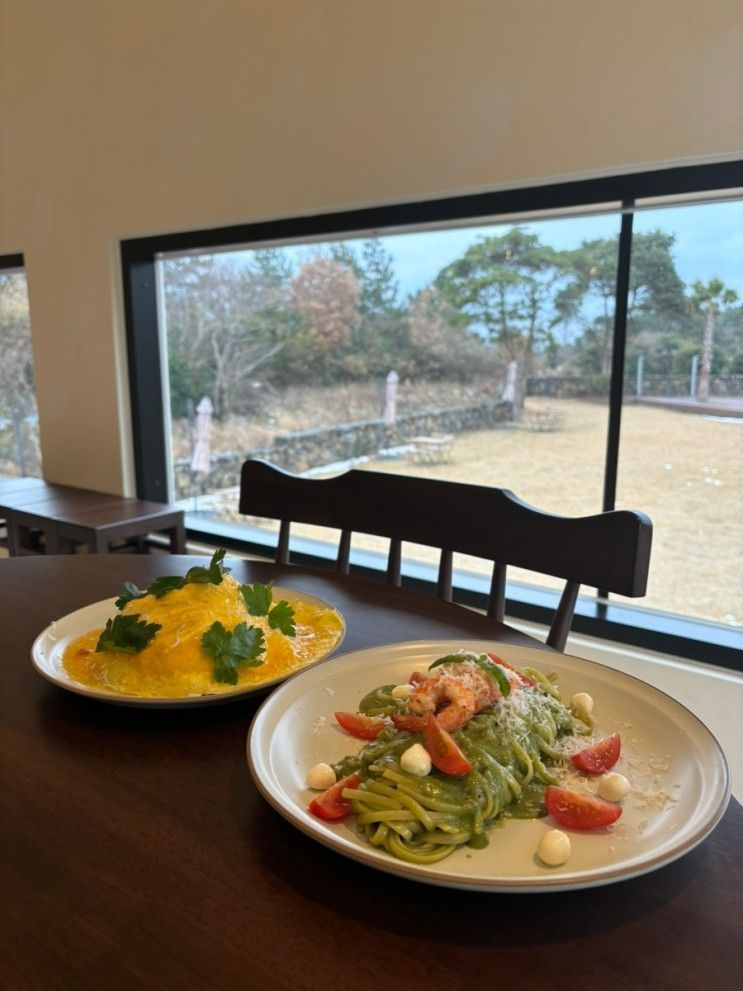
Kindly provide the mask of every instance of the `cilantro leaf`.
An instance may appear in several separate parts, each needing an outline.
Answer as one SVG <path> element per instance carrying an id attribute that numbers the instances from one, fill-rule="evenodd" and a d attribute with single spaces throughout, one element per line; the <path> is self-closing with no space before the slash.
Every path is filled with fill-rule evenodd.
<path id="1" fill-rule="evenodd" d="M 262 630 L 256 627 L 250 627 L 245 623 L 239 623 L 231 633 L 227 631 L 221 622 L 216 621 L 202 635 L 201 641 L 203 649 L 214 659 L 214 677 L 217 682 L 232 684 L 237 684 L 237 666 L 256 667 L 264 662 L 259 658 L 265 648 L 265 638 Z"/>
<path id="2" fill-rule="evenodd" d="M 257 616 L 263 616 L 268 615 L 272 600 L 272 584 L 267 584 L 256 583 L 251 585 L 247 584 L 240 586 L 240 592 L 244 600 L 250 615 Z"/>
<path id="3" fill-rule="evenodd" d="M 267 616 L 271 628 L 276 629 L 288 636 L 294 636 L 296 632 L 293 607 L 285 600 L 280 601 L 272 607 L 272 584 L 253 583 L 240 586 L 240 591 L 250 615 L 259 616 Z"/>
<path id="4" fill-rule="evenodd" d="M 143 597 L 147 593 L 140 590 L 136 584 L 129 582 L 124 582 L 122 588 L 121 592 L 115 603 L 116 608 L 120 610 L 131 600 Z"/>
<path id="5" fill-rule="evenodd" d="M 105 628 L 101 634 L 96 646 L 96 652 L 117 651 L 129 653 L 135 653 L 143 649 L 161 628 L 160 624 L 153 623 L 148 624 L 145 620 L 141 620 L 139 613 L 129 615 L 118 615 L 112 619 L 107 620 Z"/>
<path id="6" fill-rule="evenodd" d="M 281 600 L 269 611 L 268 616 L 269 625 L 273 629 L 277 629 L 284 634 L 288 636 L 295 636 L 296 630 L 294 608 L 285 600 Z"/>
<path id="7" fill-rule="evenodd" d="M 147 593 L 152 595 L 156 598 L 160 598 L 173 589 L 181 588 L 185 583 L 183 578 L 179 576 L 161 576 L 153 581 L 148 587 Z"/>
<path id="8" fill-rule="evenodd" d="M 214 552 L 208 567 L 196 566 L 189 569 L 183 580 L 183 584 L 194 583 L 206 584 L 210 583 L 216 585 L 221 584 L 224 574 L 229 572 L 231 569 L 225 568 L 222 562 L 225 556 L 226 551 L 223 547 Z"/>
<path id="9" fill-rule="evenodd" d="M 207 567 L 195 566 L 189 569 L 185 576 L 162 576 L 154 580 L 148 587 L 146 593 L 140 593 L 141 595 L 150 594 L 159 599 L 172 590 L 179 589 L 190 583 L 199 584 L 221 584 L 224 574 L 229 573 L 230 569 L 222 564 L 226 551 L 223 547 L 215 551 Z"/>

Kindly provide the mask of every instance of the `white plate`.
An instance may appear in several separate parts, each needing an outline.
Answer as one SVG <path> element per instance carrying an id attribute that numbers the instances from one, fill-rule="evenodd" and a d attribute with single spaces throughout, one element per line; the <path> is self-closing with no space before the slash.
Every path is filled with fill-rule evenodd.
<path id="1" fill-rule="evenodd" d="M 262 692 L 294 675 L 293 673 L 259 683 L 216 693 L 176 697 L 141 697 L 92 688 L 75 681 L 62 666 L 62 656 L 69 643 L 87 631 L 105 626 L 106 620 L 117 613 L 115 597 L 88 605 L 75 611 L 52 623 L 38 635 L 32 646 L 32 661 L 41 675 L 56 685 L 79 694 L 116 704 L 145 707 L 167 707 L 202 706 L 230 701 L 236 698 Z M 274 596 L 292 601 L 308 603 L 322 609 L 335 609 L 330 604 L 315 596 L 292 589 L 273 586 Z M 323 660 L 332 651 L 328 652 L 297 670 L 303 671 Z M 345 635 L 345 624 L 341 615 L 343 625 L 339 640 L 332 649 L 337 649 Z"/>
<path id="2" fill-rule="evenodd" d="M 729 772 L 722 751 L 712 734 L 691 712 L 667 695 L 633 677 L 580 658 L 515 645 L 461 639 L 448 641 L 417 641 L 370 648 L 338 656 L 290 680 L 265 700 L 253 721 L 248 738 L 248 763 L 257 787 L 272 806 L 291 823 L 321 843 L 346 856 L 386 872 L 436 885 L 495 892 L 542 892 L 604 885 L 652 871 L 682 856 L 705 838 L 722 817 L 730 794 Z M 563 699 L 583 690 L 595 698 L 594 715 L 599 735 L 622 734 L 622 755 L 616 769 L 630 778 L 634 790 L 624 803 L 622 816 L 612 828 L 586 833 L 571 831 L 572 855 L 565 865 L 553 869 L 542 865 L 535 853 L 540 837 L 556 824 L 549 818 L 538 820 L 511 820 L 490 832 L 490 845 L 484 850 L 461 848 L 441 862 L 427 867 L 405 863 L 368 844 L 357 832 L 353 817 L 337 824 L 321 821 L 306 811 L 313 794 L 306 787 L 306 771 L 320 760 L 330 763 L 361 748 L 362 742 L 350 738 L 334 723 L 334 710 L 357 711 L 361 697 L 380 684 L 405 682 L 412 670 L 425 668 L 433 659 L 464 647 L 479 652 L 491 649 L 513 664 L 557 673 Z"/>

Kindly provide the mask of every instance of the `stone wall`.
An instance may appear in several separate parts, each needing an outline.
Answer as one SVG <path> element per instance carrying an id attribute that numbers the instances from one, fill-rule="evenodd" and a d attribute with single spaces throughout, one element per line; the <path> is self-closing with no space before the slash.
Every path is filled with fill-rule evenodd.
<path id="1" fill-rule="evenodd" d="M 609 376 L 556 376 L 532 377 L 527 380 L 526 396 L 542 396 L 561 399 L 592 396 L 607 397 L 609 390 Z M 667 396 L 671 397 L 690 396 L 690 375 L 644 375 L 642 382 L 642 394 L 646 396 L 659 397 Z M 710 379 L 710 395 L 722 397 L 739 396 L 743 393 L 743 375 L 712 375 Z M 624 395 L 635 396 L 637 388 L 635 376 L 627 373 L 624 384 Z"/>
<path id="2" fill-rule="evenodd" d="M 211 456 L 211 472 L 205 482 L 209 492 L 239 486 L 242 463 L 252 457 L 266 460 L 289 471 L 301 473 L 320 466 L 345 462 L 363 456 L 376 456 L 384 449 L 404 445 L 414 436 L 456 433 L 465 431 L 498 427 L 513 419 L 513 405 L 508 402 L 490 400 L 478 404 L 454 406 L 426 412 L 399 414 L 394 427 L 388 428 L 379 420 L 357 421 L 275 437 L 272 446 L 244 451 L 225 452 Z M 190 459 L 182 459 L 174 463 L 176 499 L 187 498 L 193 494 L 194 486 L 190 470 Z"/>

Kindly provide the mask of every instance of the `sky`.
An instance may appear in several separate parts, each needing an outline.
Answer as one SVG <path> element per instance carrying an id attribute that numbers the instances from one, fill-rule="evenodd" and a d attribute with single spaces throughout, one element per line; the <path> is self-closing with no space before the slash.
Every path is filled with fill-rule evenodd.
<path id="1" fill-rule="evenodd" d="M 673 252 L 678 274 L 687 285 L 697 280 L 705 282 L 714 277 L 719 278 L 743 300 L 743 200 L 638 211 L 634 219 L 634 232 L 642 233 L 657 229 L 674 233 L 676 237 Z M 401 301 L 431 283 L 441 269 L 462 255 L 479 237 L 504 233 L 513 224 L 509 223 L 397 234 L 379 237 L 393 260 Z M 542 242 L 558 249 L 575 249 L 585 240 L 618 236 L 621 218 L 615 213 L 601 215 L 543 220 L 522 224 L 527 230 L 538 233 Z M 296 267 L 317 246 L 287 246 L 282 249 Z M 349 239 L 345 242 L 359 253 L 364 239 Z M 244 257 L 251 252 L 230 252 L 233 261 Z"/>

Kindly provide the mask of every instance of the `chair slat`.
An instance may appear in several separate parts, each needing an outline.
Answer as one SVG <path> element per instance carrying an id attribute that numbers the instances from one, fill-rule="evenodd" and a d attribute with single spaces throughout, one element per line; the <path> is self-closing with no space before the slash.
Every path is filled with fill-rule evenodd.
<path id="1" fill-rule="evenodd" d="M 490 592 L 488 602 L 487 616 L 499 622 L 503 621 L 505 613 L 505 597 L 507 566 L 497 561 L 493 567 Z"/>
<path id="2" fill-rule="evenodd" d="M 350 555 L 351 537 L 352 535 L 350 530 L 343 530 L 340 537 L 336 561 L 336 571 L 341 574 L 348 575 L 350 568 Z"/>
<path id="3" fill-rule="evenodd" d="M 386 577 L 386 582 L 396 587 L 401 587 L 401 555 L 402 541 L 393 537 L 390 541 L 388 556 L 388 563 Z"/>
<path id="4" fill-rule="evenodd" d="M 446 602 L 452 602 L 453 555 L 451 550 L 441 549 L 436 596 Z"/>
<path id="5" fill-rule="evenodd" d="M 572 622 L 580 586 L 579 582 L 567 582 L 565 586 L 552 622 L 546 642 L 550 646 L 559 651 L 563 651 Z"/>
<path id="6" fill-rule="evenodd" d="M 276 554 L 275 558 L 277 564 L 289 564 L 289 545 L 291 520 L 281 520 Z"/>

